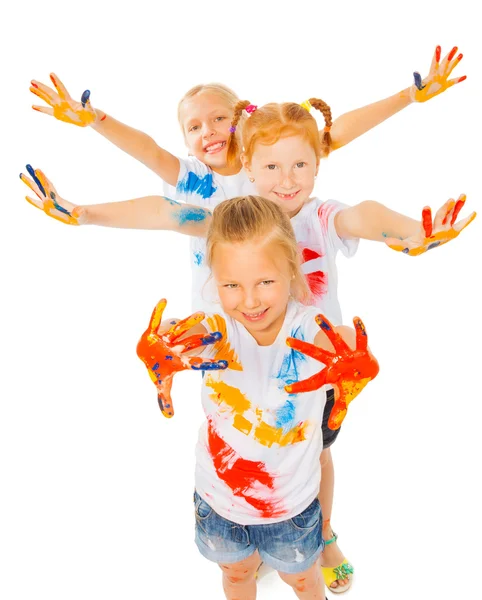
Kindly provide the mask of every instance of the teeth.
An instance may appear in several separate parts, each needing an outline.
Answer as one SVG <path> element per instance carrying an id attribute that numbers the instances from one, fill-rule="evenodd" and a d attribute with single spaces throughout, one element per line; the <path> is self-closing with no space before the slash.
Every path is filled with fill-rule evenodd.
<path id="1" fill-rule="evenodd" d="M 295 196 L 297 192 L 291 194 L 287 194 L 277 193 L 277 195 L 283 198 L 291 198 Z"/>
<path id="2" fill-rule="evenodd" d="M 250 314 L 246 313 L 244 314 L 248 317 L 255 318 L 262 315 L 265 311 L 261 311 L 261 312 L 254 314 Z"/>
<path id="3" fill-rule="evenodd" d="M 225 144 L 225 142 L 223 141 L 206 147 L 206 150 L 207 152 L 216 150 L 224 146 Z"/>

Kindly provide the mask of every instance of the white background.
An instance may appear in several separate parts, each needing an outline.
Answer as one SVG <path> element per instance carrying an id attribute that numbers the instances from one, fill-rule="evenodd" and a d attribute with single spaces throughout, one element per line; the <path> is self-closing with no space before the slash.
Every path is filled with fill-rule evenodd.
<path id="1" fill-rule="evenodd" d="M 188 239 L 166 233 L 66 227 L 24 202 L 26 189 L 17 177 L 27 162 L 46 171 L 62 196 L 78 203 L 97 203 L 161 193 L 162 181 L 92 131 L 64 124 L 29 109 L 38 100 L 27 91 L 32 77 L 48 83 L 49 71 L 55 71 L 77 98 L 89 87 L 93 105 L 146 132 L 173 153 L 185 155 L 176 117 L 177 102 L 187 89 L 200 82 L 222 81 L 256 104 L 321 97 L 331 105 L 334 116 L 393 94 L 411 84 L 414 69 L 427 73 L 435 46 L 441 44 L 444 55 L 455 43 L 465 55 L 455 74 L 468 74 L 468 80 L 424 105 L 414 105 L 324 161 L 317 183 L 317 195 L 352 203 L 373 198 L 416 218 L 425 204 L 435 207 L 465 191 L 468 199 L 463 217 L 480 205 L 482 188 L 480 176 L 481 52 L 474 0 L 405 2 L 174 2 L 78 3 L 28 1 L 3 8 L 1 29 L 2 85 L 1 331 L 0 500 L 0 598 L 7 600 L 224 598 L 218 568 L 200 556 L 193 541 L 192 491 L 195 441 L 201 418 L 198 374 L 184 372 L 175 382 L 176 417 L 169 421 L 160 415 L 152 385 L 134 350 L 157 299 L 167 295 L 169 315 L 184 316 L 190 309 Z M 353 599 L 478 598 L 481 554 L 480 431 L 481 416 L 480 227 L 480 216 L 455 242 L 415 259 L 392 251 L 380 244 L 363 242 L 354 260 L 340 259 L 340 296 L 345 318 L 362 315 L 381 366 L 380 376 L 352 406 L 334 451 L 337 481 L 333 523 L 340 536 L 340 544 L 358 572 Z M 258 598 L 294 598 L 293 592 L 274 576 L 260 584 Z"/>

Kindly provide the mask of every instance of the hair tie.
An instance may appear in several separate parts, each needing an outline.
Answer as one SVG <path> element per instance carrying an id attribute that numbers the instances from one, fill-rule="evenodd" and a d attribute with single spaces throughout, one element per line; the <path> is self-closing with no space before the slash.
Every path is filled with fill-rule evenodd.
<path id="1" fill-rule="evenodd" d="M 236 126 L 231 126 L 229 129 L 230 133 L 235 133 L 236 129 Z"/>
<path id="2" fill-rule="evenodd" d="M 311 112 L 310 111 L 312 107 L 311 102 L 310 104 L 309 100 L 307 100 L 300 104 L 301 108 L 302 107 L 309 112 Z"/>
<path id="3" fill-rule="evenodd" d="M 257 105 L 249 104 L 246 108 L 245 106 L 245 111 L 250 114 L 251 114 L 257 110 Z"/>
<path id="4" fill-rule="evenodd" d="M 324 128 L 324 132 L 329 132 L 331 130 L 331 126 L 325 126 Z"/>

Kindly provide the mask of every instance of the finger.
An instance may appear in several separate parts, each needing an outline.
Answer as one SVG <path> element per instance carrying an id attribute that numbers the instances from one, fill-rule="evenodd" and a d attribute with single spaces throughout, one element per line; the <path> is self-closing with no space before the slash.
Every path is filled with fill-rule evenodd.
<path id="1" fill-rule="evenodd" d="M 347 407 L 345 403 L 341 401 L 334 402 L 334 404 L 329 417 L 328 421 L 328 425 L 329 429 L 334 430 L 339 429 L 347 413 Z"/>
<path id="2" fill-rule="evenodd" d="M 422 82 L 422 78 L 420 74 L 421 73 L 415 72 L 413 73 L 414 81 L 414 85 L 418 88 L 416 89 L 421 90 L 425 87 Z"/>
<path id="3" fill-rule="evenodd" d="M 31 92 L 43 100 L 52 107 L 55 102 L 52 98 L 37 87 L 36 87 L 32 85 L 29 89 Z"/>
<path id="4" fill-rule="evenodd" d="M 59 103 L 60 99 L 59 95 L 50 87 L 36 80 L 31 80 L 31 86 L 47 96 L 52 103 Z"/>
<path id="5" fill-rule="evenodd" d="M 444 224 L 444 220 L 447 223 L 446 218 L 455 205 L 455 201 L 451 198 L 447 200 L 437 212 L 435 216 L 433 228 L 436 232 L 440 230 Z"/>
<path id="6" fill-rule="evenodd" d="M 431 207 L 427 206 L 423 208 L 422 213 L 422 225 L 425 235 L 425 237 L 430 237 L 432 234 L 432 218 Z"/>
<path id="7" fill-rule="evenodd" d="M 72 218 L 70 211 L 60 205 L 57 201 L 57 197 L 54 191 L 50 191 L 50 198 L 51 198 L 55 208 L 60 212 Z"/>
<path id="8" fill-rule="evenodd" d="M 448 88 L 467 79 L 467 76 L 465 75 L 458 78 L 455 78 L 447 81 L 446 83 L 446 87 Z"/>
<path id="9" fill-rule="evenodd" d="M 41 209 L 42 211 L 44 207 L 43 202 L 37 199 L 29 198 L 31 197 L 26 196 L 25 199 L 31 204 L 37 208 Z"/>
<path id="10" fill-rule="evenodd" d="M 22 173 L 20 175 L 20 179 L 39 197 L 42 202 L 44 201 L 45 195 L 43 195 L 36 183 L 35 183 L 28 178 Z"/>
<path id="11" fill-rule="evenodd" d="M 205 317 L 204 312 L 198 312 L 186 318 L 181 320 L 171 327 L 168 331 L 164 336 L 169 342 L 174 342 L 181 336 L 188 331 L 197 324 L 201 322 Z"/>
<path id="12" fill-rule="evenodd" d="M 309 356 L 325 364 L 333 359 L 334 354 L 329 352 L 310 343 L 291 337 L 286 340 L 287 345 L 294 350 L 298 351 L 307 356 Z"/>
<path id="13" fill-rule="evenodd" d="M 285 386 L 285 391 L 290 394 L 294 394 L 307 392 L 316 390 L 321 388 L 326 382 L 326 367 L 319 372 L 309 378 Z"/>
<path id="14" fill-rule="evenodd" d="M 85 107 L 88 102 L 90 103 L 90 90 L 85 90 L 82 95 L 81 98 L 81 102 L 83 107 L 85 108 Z"/>
<path id="15" fill-rule="evenodd" d="M 453 226 L 454 230 L 458 232 L 459 233 L 464 229 L 476 218 L 477 214 L 478 213 L 474 212 L 466 218 L 458 222 Z"/>
<path id="16" fill-rule="evenodd" d="M 164 379 L 162 384 L 158 386 L 158 403 L 162 413 L 166 418 L 170 418 L 174 415 L 174 411 L 171 397 L 172 379 L 172 375 L 169 375 Z"/>
<path id="17" fill-rule="evenodd" d="M 36 172 L 30 164 L 26 164 L 26 169 L 29 174 L 32 178 L 37 186 L 44 197 L 47 197 L 47 193 L 36 173 Z"/>
<path id="18" fill-rule="evenodd" d="M 348 344 L 343 340 L 339 334 L 335 332 L 331 323 L 322 315 L 320 314 L 315 317 L 315 320 L 319 327 L 323 330 L 334 347 L 337 353 L 342 353 L 350 351 Z"/>
<path id="19" fill-rule="evenodd" d="M 58 77 L 53 73 L 50 73 L 50 78 L 55 87 L 56 88 L 61 99 L 70 99 L 70 96 L 67 90 L 64 85 Z"/>
<path id="20" fill-rule="evenodd" d="M 429 74 L 429 76 L 433 75 L 436 71 L 438 67 L 439 61 L 440 63 L 441 53 L 441 47 L 437 46 L 434 52 L 434 53 L 431 64 Z"/>
<path id="21" fill-rule="evenodd" d="M 451 216 L 454 206 L 455 208 L 456 202 L 452 200 L 451 200 L 447 207 L 445 214 L 442 221 L 442 225 L 446 225 L 448 221 Z"/>
<path id="22" fill-rule="evenodd" d="M 224 360 L 208 360 L 204 361 L 197 357 L 189 359 L 189 363 L 192 370 L 225 370 L 228 366 L 228 361 Z"/>
<path id="23" fill-rule="evenodd" d="M 454 206 L 452 215 L 450 223 L 451 226 L 453 226 L 457 218 L 459 213 L 463 207 L 465 203 L 466 199 L 466 195 L 465 194 L 461 194 L 458 199 Z"/>
<path id="24" fill-rule="evenodd" d="M 54 114 L 54 109 L 49 106 L 50 107 L 46 107 L 35 105 L 33 105 L 32 108 L 33 109 L 39 112 L 53 116 Z"/>
<path id="25" fill-rule="evenodd" d="M 215 343 L 221 339 L 222 339 L 222 334 L 219 332 L 214 332 L 207 335 L 199 334 L 193 335 L 189 337 L 182 340 L 182 344 L 185 346 L 182 352 L 186 352 L 200 347 Z"/>
<path id="26" fill-rule="evenodd" d="M 149 324 L 148 329 L 151 333 L 156 333 L 159 326 L 161 322 L 163 313 L 165 308 L 167 304 L 167 299 L 161 299 L 157 304 L 152 313 Z"/>
<path id="27" fill-rule="evenodd" d="M 444 59 L 441 66 L 441 72 L 446 76 L 448 76 L 451 70 L 450 67 L 451 66 L 451 62 L 456 54 L 458 50 L 458 46 L 454 46 L 450 52 Z"/>
<path id="28" fill-rule="evenodd" d="M 368 338 L 367 334 L 366 329 L 362 320 L 358 317 L 354 317 L 353 322 L 355 327 L 356 333 L 356 349 L 359 350 L 366 351 L 368 346 Z"/>
<path id="29" fill-rule="evenodd" d="M 49 181 L 45 175 L 40 169 L 36 169 L 34 173 L 34 174 L 42 187 L 44 191 L 46 197 L 50 198 L 50 194 L 52 190 L 52 186 L 51 186 Z"/>
<path id="30" fill-rule="evenodd" d="M 446 75 L 448 77 L 463 58 L 463 54 L 461 53 L 459 53 L 455 59 L 449 64 Z"/>

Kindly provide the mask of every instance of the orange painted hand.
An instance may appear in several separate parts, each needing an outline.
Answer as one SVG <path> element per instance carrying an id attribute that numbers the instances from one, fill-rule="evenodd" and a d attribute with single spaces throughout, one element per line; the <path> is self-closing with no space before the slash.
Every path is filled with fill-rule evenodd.
<path id="1" fill-rule="evenodd" d="M 363 322 L 357 316 L 353 320 L 356 331 L 356 350 L 351 349 L 338 333 L 334 331 L 330 322 L 322 315 L 317 315 L 316 322 L 325 333 L 334 347 L 335 351 L 330 352 L 314 345 L 294 338 L 288 338 L 287 343 L 290 347 L 327 365 L 320 372 L 307 379 L 285 386 L 285 390 L 291 394 L 315 390 L 326 384 L 333 385 L 335 392 L 335 402 L 328 421 L 328 427 L 333 430 L 338 429 L 346 416 L 348 405 L 379 372 L 379 364 L 368 348 L 368 338 Z"/>
<path id="2" fill-rule="evenodd" d="M 76 205 L 65 200 L 60 197 L 54 187 L 41 170 L 34 170 L 31 165 L 26 165 L 26 169 L 32 179 L 21 173 L 19 178 L 36 194 L 37 198 L 32 198 L 26 195 L 26 199 L 29 203 L 43 211 L 49 216 L 64 223 L 71 225 L 78 225 L 85 224 L 87 219 L 84 207 Z"/>
<path id="3" fill-rule="evenodd" d="M 57 91 L 35 80 L 31 81 L 30 91 L 43 100 L 50 106 L 47 107 L 34 105 L 32 108 L 37 111 L 54 116 L 56 119 L 82 127 L 85 127 L 93 123 L 97 117 L 95 111 L 90 102 L 90 91 L 86 89 L 83 93 L 80 102 L 73 100 L 64 85 L 56 75 L 52 73 L 50 78 Z"/>
<path id="4" fill-rule="evenodd" d="M 425 207 L 422 212 L 422 221 L 419 233 L 408 238 L 400 240 L 400 239 L 387 237 L 384 242 L 392 249 L 396 251 L 400 251 L 411 256 L 417 256 L 431 249 L 444 244 L 456 238 L 464 228 L 468 226 L 476 217 L 476 213 L 474 212 L 466 218 L 459 221 L 455 222 L 460 211 L 463 207 L 467 197 L 462 193 L 456 201 L 450 198 L 437 212 L 434 220 L 432 224 L 432 215 L 430 207 Z"/>
<path id="5" fill-rule="evenodd" d="M 194 326 L 202 321 L 206 315 L 200 311 L 181 321 L 171 321 L 171 327 L 162 333 L 158 332 L 162 317 L 167 301 L 163 298 L 154 309 L 147 329 L 142 336 L 137 346 L 137 354 L 146 366 L 150 377 L 157 387 L 158 393 L 158 402 L 163 415 L 169 418 L 173 416 L 174 412 L 173 405 L 170 393 L 174 374 L 183 370 L 215 370 L 226 369 L 228 365 L 227 360 L 204 360 L 199 357 L 191 357 L 184 355 L 188 351 L 214 343 L 222 338 L 220 331 L 205 335 L 195 334 L 181 340 L 179 339 Z"/>
<path id="6" fill-rule="evenodd" d="M 419 102 L 424 102 L 442 93 L 449 88 L 458 83 L 466 79 L 466 75 L 456 78 L 448 79 L 453 70 L 463 58 L 463 54 L 458 54 L 455 58 L 458 48 L 454 47 L 446 57 L 440 62 L 441 54 L 441 47 L 437 46 L 433 57 L 432 62 L 428 76 L 423 80 L 418 72 L 414 72 L 414 84 L 410 90 L 410 94 L 412 101 Z"/>

